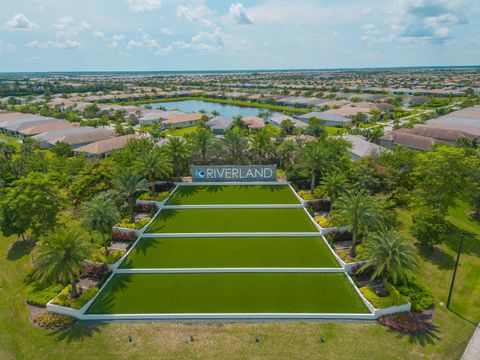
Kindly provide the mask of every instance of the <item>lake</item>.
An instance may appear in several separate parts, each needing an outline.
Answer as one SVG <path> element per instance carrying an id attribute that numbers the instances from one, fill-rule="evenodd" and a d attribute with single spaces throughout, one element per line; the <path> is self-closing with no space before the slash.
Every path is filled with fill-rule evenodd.
<path id="1" fill-rule="evenodd" d="M 162 107 L 168 110 L 177 110 L 188 113 L 197 112 L 201 110 L 205 110 L 209 114 L 216 110 L 223 116 L 232 117 L 239 115 L 244 116 L 258 116 L 259 113 L 268 111 L 268 109 L 253 107 L 242 107 L 234 105 L 196 100 L 186 100 L 184 101 L 160 102 L 148 104 L 154 109 Z M 280 113 L 275 112 L 271 113 L 276 115 Z"/>

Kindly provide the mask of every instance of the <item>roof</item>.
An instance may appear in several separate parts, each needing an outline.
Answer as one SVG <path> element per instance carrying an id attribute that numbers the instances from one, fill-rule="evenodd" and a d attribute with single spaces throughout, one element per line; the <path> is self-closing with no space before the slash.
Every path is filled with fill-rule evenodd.
<path id="1" fill-rule="evenodd" d="M 394 143 L 395 144 L 405 146 L 413 149 L 424 150 L 430 150 L 432 146 L 441 142 L 435 139 L 428 137 L 421 136 L 412 134 L 404 133 L 396 131 L 393 131 L 386 134 L 380 138 L 381 140 Z"/>
<path id="2" fill-rule="evenodd" d="M 278 114 L 280 115 L 275 115 L 270 118 L 269 120 L 274 123 L 278 125 L 281 125 L 282 121 L 287 120 L 291 120 L 295 128 L 296 127 L 306 127 L 309 125 L 304 122 L 287 115 Z"/>
<path id="3" fill-rule="evenodd" d="M 212 129 L 216 129 L 223 130 L 229 129 L 232 125 L 233 123 L 233 119 L 228 117 L 222 116 L 217 116 L 209 120 L 206 124 L 206 126 Z"/>
<path id="4" fill-rule="evenodd" d="M 363 137 L 358 135 L 352 135 L 348 134 L 341 137 L 352 144 L 351 153 L 359 157 L 366 157 L 374 155 L 386 150 L 386 149 L 376 144 L 372 143 L 368 141 Z"/>
<path id="5" fill-rule="evenodd" d="M 477 135 L 469 131 L 463 131 L 459 129 L 451 128 L 444 128 L 436 126 L 430 125 L 431 126 L 423 125 L 417 125 L 413 128 L 402 128 L 397 130 L 397 131 L 405 133 L 429 137 L 441 140 L 450 141 L 455 141 L 461 138 L 467 138 L 471 140 L 477 140 L 480 136 L 480 129 L 477 129 Z"/>
<path id="6" fill-rule="evenodd" d="M 52 123 L 44 123 L 32 126 L 19 131 L 21 133 L 28 136 L 36 135 L 44 132 L 62 129 L 68 128 L 76 126 L 79 126 L 79 123 L 72 123 L 65 121 L 64 122 Z"/>
<path id="7" fill-rule="evenodd" d="M 40 134 L 33 136 L 32 138 L 38 141 L 53 144 L 60 141 L 65 142 L 71 145 L 91 143 L 97 141 L 113 137 L 114 135 L 113 130 L 100 128 L 87 127 L 74 127 L 63 129 L 51 131 L 44 132 Z"/>
<path id="8" fill-rule="evenodd" d="M 333 122 L 337 122 L 340 124 L 351 123 L 352 121 L 351 119 L 337 114 L 334 114 L 326 112 L 309 112 L 311 113 L 304 114 L 300 116 L 298 116 L 298 119 L 308 120 L 311 118 L 316 118 L 321 120 Z"/>
<path id="9" fill-rule="evenodd" d="M 82 146 L 73 150 L 76 152 L 80 152 L 89 154 L 94 155 L 101 155 L 112 151 L 118 149 L 123 148 L 128 142 L 131 139 L 137 138 L 139 136 L 132 134 L 121 136 L 98 141 Z"/>
<path id="10" fill-rule="evenodd" d="M 257 129 L 264 128 L 265 126 L 264 121 L 262 118 L 255 116 L 247 116 L 242 118 L 243 122 L 247 125 L 249 129 Z"/>
<path id="11" fill-rule="evenodd" d="M 203 115 L 202 113 L 191 113 L 187 114 L 184 113 L 180 114 L 175 114 L 170 116 L 169 115 L 167 119 L 162 121 L 162 124 L 167 124 L 165 125 L 173 124 L 177 124 L 187 122 L 197 121 L 201 119 Z M 162 118 L 166 118 L 163 115 Z"/>

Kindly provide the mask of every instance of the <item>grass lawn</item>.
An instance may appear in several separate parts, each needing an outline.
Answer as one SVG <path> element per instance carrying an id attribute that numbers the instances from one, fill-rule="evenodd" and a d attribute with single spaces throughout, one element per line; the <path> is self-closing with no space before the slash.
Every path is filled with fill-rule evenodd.
<path id="1" fill-rule="evenodd" d="M 170 313 L 368 313 L 368 310 L 344 274 L 327 273 L 240 273 L 200 274 L 117 274 L 109 283 L 87 311 L 88 314 L 143 314 Z"/>
<path id="2" fill-rule="evenodd" d="M 318 230 L 302 208 L 234 208 L 230 209 L 184 209 L 180 210 L 166 209 L 162 210 L 146 231 L 148 233 L 199 233 L 232 232 L 318 232 Z"/>
<path id="3" fill-rule="evenodd" d="M 213 268 L 220 267 L 339 267 L 338 263 L 321 237 L 232 237 L 230 238 L 142 238 L 119 267 L 122 268 L 204 268 L 209 267 Z"/>
<path id="4" fill-rule="evenodd" d="M 202 186 L 186 185 L 177 187 L 177 188 L 168 201 L 166 205 L 201 205 L 224 204 L 299 204 L 299 200 L 288 186 L 284 185 L 214 185 Z"/>
<path id="5" fill-rule="evenodd" d="M 168 135 L 175 136 L 184 136 L 191 133 L 195 132 L 199 127 L 197 126 L 192 126 L 188 127 L 175 129 L 167 129 L 165 133 Z"/>
<path id="6" fill-rule="evenodd" d="M 332 136 L 336 135 L 344 130 L 342 127 L 331 126 L 325 125 L 327 126 L 323 126 L 323 127 L 328 135 Z"/>

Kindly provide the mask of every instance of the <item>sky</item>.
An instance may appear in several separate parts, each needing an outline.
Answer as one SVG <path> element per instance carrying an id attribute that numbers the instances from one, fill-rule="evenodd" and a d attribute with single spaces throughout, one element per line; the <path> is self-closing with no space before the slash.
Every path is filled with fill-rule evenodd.
<path id="1" fill-rule="evenodd" d="M 239 1 L 201 0 L 173 1 L 169 0 L 0 0 L 0 72 L 27 71 L 127 71 L 290 69 L 355 68 L 373 67 L 480 65 L 480 0 L 243 0 Z"/>

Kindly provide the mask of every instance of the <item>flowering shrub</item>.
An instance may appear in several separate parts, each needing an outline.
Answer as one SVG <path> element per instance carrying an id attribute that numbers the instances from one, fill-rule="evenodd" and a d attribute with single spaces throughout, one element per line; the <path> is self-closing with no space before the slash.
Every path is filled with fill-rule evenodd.
<path id="1" fill-rule="evenodd" d="M 330 238 L 333 242 L 342 241 L 348 241 L 352 240 L 352 233 L 348 231 L 332 231 L 332 232 L 328 234 L 329 240 Z"/>
<path id="2" fill-rule="evenodd" d="M 330 200 L 326 199 L 316 199 L 312 200 L 309 200 L 308 202 L 308 206 L 312 207 L 315 211 L 329 211 L 330 209 Z"/>
<path id="3" fill-rule="evenodd" d="M 332 227 L 333 225 L 330 219 L 322 216 L 318 216 L 314 219 L 321 227 L 326 228 Z"/>
<path id="4" fill-rule="evenodd" d="M 151 213 L 152 211 L 152 210 L 156 209 L 156 206 L 153 204 L 137 204 L 135 208 L 136 212 L 139 213 Z"/>
<path id="5" fill-rule="evenodd" d="M 162 201 L 170 195 L 171 194 L 167 191 L 165 191 L 160 193 L 156 196 L 155 201 L 160 202 Z"/>
<path id="6" fill-rule="evenodd" d="M 303 200 L 314 200 L 314 195 L 308 192 L 304 191 L 299 191 L 298 194 Z"/>
<path id="7" fill-rule="evenodd" d="M 116 262 L 123 256 L 124 252 L 119 250 L 111 250 L 107 256 L 103 247 L 95 250 L 92 255 L 91 258 L 92 261 L 99 262 L 107 264 L 112 264 Z"/>
<path id="8" fill-rule="evenodd" d="M 401 332 L 405 334 L 417 334 L 425 332 L 429 328 L 430 324 L 422 319 L 419 313 L 413 312 L 406 312 L 402 313 L 398 313 L 386 315 L 379 318 L 378 321 L 379 323 L 392 329 Z"/>
<path id="9" fill-rule="evenodd" d="M 53 299 L 53 303 L 62 306 L 69 307 L 75 309 L 81 309 L 83 305 L 84 305 L 91 299 L 96 295 L 99 289 L 95 287 L 85 290 L 79 297 L 75 298 L 70 298 L 71 285 L 68 285 L 62 290 L 58 296 Z"/>
<path id="10" fill-rule="evenodd" d="M 84 262 L 82 265 L 82 270 L 81 268 L 82 274 L 83 274 L 93 279 L 98 280 L 99 280 L 105 276 L 105 274 L 109 271 L 108 266 L 102 263 L 100 264 L 89 262 Z"/>
<path id="11" fill-rule="evenodd" d="M 58 314 L 50 312 L 45 312 L 40 314 L 35 317 L 34 321 L 38 326 L 48 330 L 57 331 L 62 330 L 72 325 L 76 322 L 75 318 L 70 316 Z"/>
<path id="12" fill-rule="evenodd" d="M 335 249 L 335 251 L 340 258 L 346 263 L 349 263 L 354 261 L 354 257 L 353 259 L 350 255 L 350 250 L 348 249 Z"/>
<path id="13" fill-rule="evenodd" d="M 110 237 L 111 241 L 130 242 L 135 240 L 136 238 L 136 234 L 134 231 L 124 232 L 117 230 L 113 230 Z"/>
<path id="14" fill-rule="evenodd" d="M 150 222 L 151 218 L 149 217 L 145 217 L 133 223 L 130 223 L 129 219 L 125 219 L 123 220 L 118 224 L 116 225 L 119 227 L 131 229 L 141 229 Z"/>

